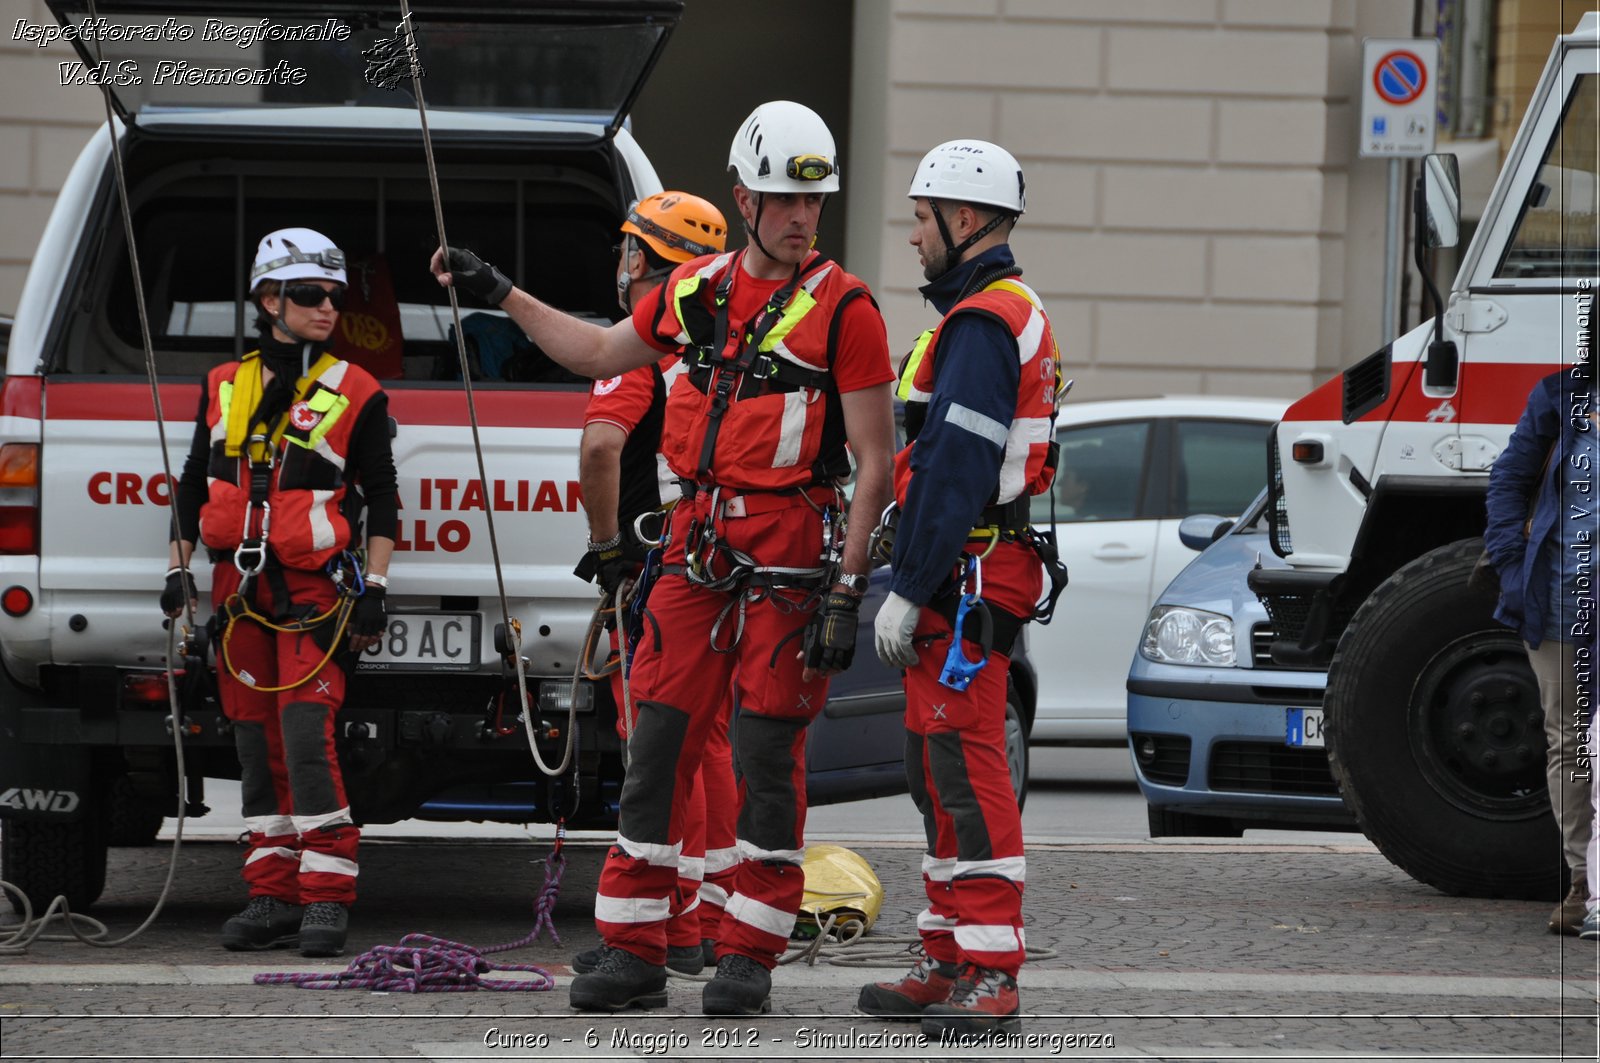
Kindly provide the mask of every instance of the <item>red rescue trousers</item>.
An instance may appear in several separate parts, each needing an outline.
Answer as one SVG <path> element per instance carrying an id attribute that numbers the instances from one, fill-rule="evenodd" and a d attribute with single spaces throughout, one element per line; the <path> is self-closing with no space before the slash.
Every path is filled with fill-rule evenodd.
<path id="1" fill-rule="evenodd" d="M 724 727 L 731 683 L 741 710 L 733 730 L 742 777 L 737 826 L 738 863 L 730 876 L 724 913 L 716 932 L 702 919 L 702 933 L 718 942 L 718 956 L 739 952 L 771 968 L 786 946 L 804 888 L 805 728 L 824 705 L 827 679 L 802 680 L 801 640 L 815 606 L 805 607 L 809 589 L 766 588 L 757 582 L 720 591 L 691 582 L 683 572 L 692 530 L 714 520 L 719 549 L 705 560 L 712 579 L 728 573 L 732 548 L 758 565 L 804 570 L 818 567 L 822 536 L 821 510 L 801 494 L 752 493 L 731 501 L 737 492 L 724 491 L 716 515 L 706 492 L 674 508 L 664 572 L 649 594 L 644 631 L 631 673 L 634 698 L 639 710 L 621 802 L 618 839 L 603 867 L 596 904 L 596 925 L 607 944 L 629 950 L 653 965 L 665 963 L 666 919 L 689 902 L 678 886 L 678 862 L 686 832 L 689 793 L 715 731 Z M 719 799 L 708 781 L 707 805 Z"/>
<path id="2" fill-rule="evenodd" d="M 739 797 L 732 768 L 726 711 L 723 719 L 709 730 L 703 758 L 686 803 L 683 845 L 679 860 L 679 888 L 685 907 L 668 921 L 667 931 L 668 944 L 675 947 L 698 946 L 703 939 L 715 937 L 737 865 L 736 824 Z M 620 666 L 609 677 L 617 710 L 617 735 L 626 743 L 630 738 L 629 712 L 636 714 L 636 690 L 630 683 L 626 692 Z M 619 657 L 619 624 L 610 633 L 613 659 Z"/>
<path id="3" fill-rule="evenodd" d="M 276 693 L 251 688 L 281 686 L 310 675 L 322 660 L 338 626 L 330 621 L 312 631 L 276 632 L 244 617 L 233 623 L 224 647 L 218 632 L 217 671 L 222 710 L 232 723 L 241 770 L 242 812 L 250 835 L 242 873 L 252 896 L 271 896 L 292 904 L 355 901 L 359 831 L 352 823 L 335 747 L 335 716 L 344 698 L 348 657 L 343 647 L 307 681 Z M 327 574 L 285 568 L 257 575 L 250 595 L 252 610 L 280 625 L 297 616 L 321 615 L 336 602 L 336 588 Z M 231 562 L 213 568 L 213 604 L 220 609 L 242 584 L 240 574 Z"/>
<path id="4" fill-rule="evenodd" d="M 1015 975 L 1024 960 L 1025 943 L 1021 907 L 1026 874 L 1021 822 L 1006 755 L 1006 703 L 1009 657 L 995 651 L 962 693 L 938 682 L 950 647 L 951 625 L 940 613 L 924 605 L 914 637 L 919 663 L 905 672 L 907 740 L 906 769 L 911 795 L 923 817 L 928 847 L 923 859 L 923 877 L 929 905 L 917 918 L 926 954 L 943 963 L 969 962 Z M 988 605 L 1026 616 L 1042 591 L 1043 572 L 1037 557 L 1025 544 L 1000 543 L 982 563 L 982 598 Z M 962 646 L 969 661 L 982 655 L 980 646 L 964 639 Z"/>

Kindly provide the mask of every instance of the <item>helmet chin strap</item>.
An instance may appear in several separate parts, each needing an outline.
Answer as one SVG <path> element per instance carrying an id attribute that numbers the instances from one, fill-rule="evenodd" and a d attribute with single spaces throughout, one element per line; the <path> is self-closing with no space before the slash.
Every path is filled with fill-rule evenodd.
<path id="1" fill-rule="evenodd" d="M 957 246 L 954 241 L 937 199 L 929 198 L 929 208 L 936 222 L 944 247 L 942 266 L 938 271 L 938 276 L 943 276 L 960 264 L 961 257 L 971 246 L 997 228 L 1009 216 L 1004 213 L 998 213 L 987 223 L 979 228 Z"/>
<path id="2" fill-rule="evenodd" d="M 621 309 L 626 313 L 632 314 L 631 287 L 636 282 L 644 282 L 669 276 L 674 267 L 670 264 L 665 267 L 647 271 L 635 278 L 627 268 L 620 269 L 617 278 L 618 299 Z M 628 250 L 628 258 L 637 251 L 642 254 L 634 243 L 635 237 L 629 233 L 625 238 Z"/>
<path id="3" fill-rule="evenodd" d="M 313 341 L 296 333 L 288 326 L 284 316 L 280 314 L 273 320 L 274 327 L 302 346 L 302 359 L 301 376 L 308 374 L 314 343 Z"/>
<path id="4" fill-rule="evenodd" d="M 757 191 L 756 196 L 757 208 L 753 224 L 746 226 L 747 234 L 767 258 L 777 261 L 762 241 L 759 235 L 759 226 L 765 203 L 765 194 Z"/>
<path id="5" fill-rule="evenodd" d="M 757 209 L 753 224 L 746 224 L 745 229 L 749 238 L 767 257 L 775 262 L 779 261 L 764 244 L 759 235 L 759 226 L 765 203 L 765 193 L 757 192 L 756 197 Z M 819 226 L 822 214 L 825 210 L 828 199 L 827 195 L 823 195 L 818 215 Z M 811 247 L 815 246 L 817 237 L 814 232 L 811 243 Z"/>

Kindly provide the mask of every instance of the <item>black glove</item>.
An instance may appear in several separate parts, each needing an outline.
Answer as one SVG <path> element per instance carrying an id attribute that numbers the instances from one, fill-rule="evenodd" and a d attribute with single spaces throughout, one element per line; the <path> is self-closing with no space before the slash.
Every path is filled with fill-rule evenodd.
<path id="1" fill-rule="evenodd" d="M 595 582 L 599 585 L 607 599 L 613 599 L 623 579 L 634 577 L 639 561 L 629 556 L 628 543 L 629 537 L 619 533 L 602 544 L 589 543 L 586 552 L 574 570 L 574 574 L 587 581 Z"/>
<path id="2" fill-rule="evenodd" d="M 387 629 L 386 604 L 386 588 L 370 583 L 365 584 L 364 592 L 354 606 L 348 626 L 348 630 L 351 635 L 365 637 L 382 635 Z"/>
<path id="3" fill-rule="evenodd" d="M 806 667 L 814 670 L 843 671 L 852 663 L 855 648 L 861 600 L 853 595 L 840 592 L 830 592 L 807 627 L 804 645 Z"/>
<path id="4" fill-rule="evenodd" d="M 452 276 L 452 285 L 472 294 L 492 306 L 499 306 L 508 296 L 513 286 L 512 282 L 495 267 L 481 259 L 469 249 L 449 248 L 447 255 L 447 267 Z"/>
<path id="5" fill-rule="evenodd" d="M 168 571 L 164 588 L 160 596 L 159 603 L 164 614 L 170 617 L 174 617 L 182 613 L 189 601 L 197 599 L 198 595 L 192 574 L 186 568 L 176 567 Z"/>

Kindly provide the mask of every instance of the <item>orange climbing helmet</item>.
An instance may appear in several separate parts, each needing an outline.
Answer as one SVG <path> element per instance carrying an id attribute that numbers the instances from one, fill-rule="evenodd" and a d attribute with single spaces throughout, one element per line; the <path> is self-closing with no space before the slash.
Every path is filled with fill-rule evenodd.
<path id="1" fill-rule="evenodd" d="M 723 214 L 709 201 L 691 194 L 673 191 L 664 191 L 647 197 L 634 207 L 621 227 L 621 232 L 639 237 L 658 255 L 672 263 L 682 263 L 703 255 L 721 253 L 726 247 L 727 226 Z"/>

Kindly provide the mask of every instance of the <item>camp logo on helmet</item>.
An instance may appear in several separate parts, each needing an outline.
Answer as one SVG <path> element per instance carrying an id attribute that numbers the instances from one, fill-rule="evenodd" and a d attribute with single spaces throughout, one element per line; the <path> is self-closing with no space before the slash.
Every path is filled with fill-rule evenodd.
<path id="1" fill-rule="evenodd" d="M 322 414 L 312 409 L 307 402 L 303 401 L 294 404 L 291 408 L 289 414 L 290 419 L 295 428 L 302 430 L 308 430 L 315 427 L 322 420 Z"/>

